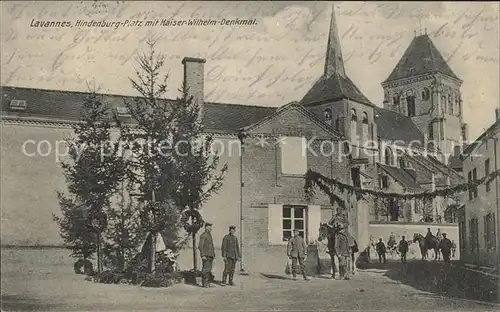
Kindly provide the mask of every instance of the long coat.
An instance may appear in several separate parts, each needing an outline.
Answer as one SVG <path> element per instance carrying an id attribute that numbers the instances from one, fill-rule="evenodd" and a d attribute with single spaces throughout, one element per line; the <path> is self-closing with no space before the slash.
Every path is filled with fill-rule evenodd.
<path id="1" fill-rule="evenodd" d="M 353 239 L 351 243 L 350 234 L 345 231 L 340 231 L 336 233 L 335 238 L 335 253 L 340 256 L 348 256 L 350 255 L 349 250 L 349 248 L 352 243 L 353 246 Z"/>
<path id="2" fill-rule="evenodd" d="M 222 252 L 222 256 L 223 258 L 236 259 L 240 259 L 241 257 L 238 241 L 237 237 L 233 235 L 230 234 L 226 234 L 222 240 L 222 244 L 221 248 Z"/>
<path id="3" fill-rule="evenodd" d="M 290 238 L 288 242 L 287 249 L 287 254 L 289 257 L 296 258 L 304 258 L 307 254 L 307 248 L 304 239 L 300 236 L 295 236 L 291 238 Z"/>
<path id="4" fill-rule="evenodd" d="M 212 237 L 211 233 L 205 231 L 205 232 L 200 235 L 199 244 L 198 248 L 200 251 L 200 256 L 202 257 L 206 257 L 215 258 L 215 251 Z"/>

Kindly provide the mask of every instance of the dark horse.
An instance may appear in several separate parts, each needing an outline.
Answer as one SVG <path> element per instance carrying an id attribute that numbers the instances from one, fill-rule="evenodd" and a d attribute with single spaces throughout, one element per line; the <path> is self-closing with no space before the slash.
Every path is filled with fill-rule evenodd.
<path id="1" fill-rule="evenodd" d="M 424 236 L 418 233 L 415 233 L 413 239 L 414 243 L 418 241 L 422 257 L 422 260 L 426 260 L 428 256 L 428 250 L 432 249 L 433 251 L 434 249 L 434 260 L 436 261 L 440 259 L 439 246 L 439 240 L 434 236 L 433 235 L 429 241 L 428 242 Z"/>
<path id="2" fill-rule="evenodd" d="M 335 235 L 340 229 L 334 225 L 331 225 L 329 221 L 328 223 L 320 223 L 318 241 L 323 241 L 326 237 L 327 243 L 328 253 L 331 259 L 332 273 L 332 278 L 336 277 L 335 276 L 335 258 L 336 254 L 335 247 Z M 348 268 L 349 273 L 354 275 L 356 270 L 355 259 L 355 253 L 351 248 L 350 253 L 350 264 Z"/>

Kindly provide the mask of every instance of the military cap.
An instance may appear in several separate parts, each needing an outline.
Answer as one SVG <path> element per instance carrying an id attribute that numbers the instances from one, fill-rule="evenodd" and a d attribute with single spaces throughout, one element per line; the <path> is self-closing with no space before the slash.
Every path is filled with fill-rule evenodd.
<path id="1" fill-rule="evenodd" d="M 233 225 L 231 225 L 230 227 L 229 225 L 229 230 L 234 229 L 235 229 L 237 228 Z"/>
<path id="2" fill-rule="evenodd" d="M 207 222 L 205 223 L 205 227 L 213 226 L 212 225 L 212 224 Z"/>

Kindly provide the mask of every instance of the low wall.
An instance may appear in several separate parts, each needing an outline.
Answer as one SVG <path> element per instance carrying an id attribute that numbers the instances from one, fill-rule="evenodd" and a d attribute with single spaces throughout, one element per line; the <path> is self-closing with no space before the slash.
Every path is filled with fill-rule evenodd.
<path id="1" fill-rule="evenodd" d="M 406 222 L 408 223 L 398 222 L 370 221 L 369 228 L 370 240 L 374 245 L 381 237 L 386 245 L 392 231 L 398 243 L 404 234 L 406 240 L 411 242 L 409 248 L 409 252 L 407 256 L 408 260 L 413 259 L 421 259 L 421 254 L 418 245 L 413 243 L 413 237 L 414 233 L 419 233 L 425 236 L 427 232 L 427 228 L 430 228 L 432 233 L 435 235 L 440 228 L 441 233 L 446 233 L 448 238 L 453 241 L 454 241 L 457 247 L 454 259 L 457 260 L 460 258 L 459 243 L 459 235 L 458 224 L 454 223 L 442 223 L 438 224 L 430 223 L 426 223 Z M 372 259 L 378 259 L 378 257 L 373 246 L 370 248 L 370 255 Z M 429 257 L 433 256 L 431 251 Z M 392 255 L 388 255 L 389 260 Z M 394 258 L 399 257 L 394 254 Z"/>

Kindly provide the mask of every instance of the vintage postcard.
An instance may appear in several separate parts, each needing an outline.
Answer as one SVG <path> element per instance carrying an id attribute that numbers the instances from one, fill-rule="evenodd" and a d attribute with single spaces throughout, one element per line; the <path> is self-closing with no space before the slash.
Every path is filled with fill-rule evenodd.
<path id="1" fill-rule="evenodd" d="M 496 310 L 500 308 L 500 133 L 499 2 L 201 1 L 2 1 L 1 6 L 1 183 L 1 311 L 207 311 Z"/>

